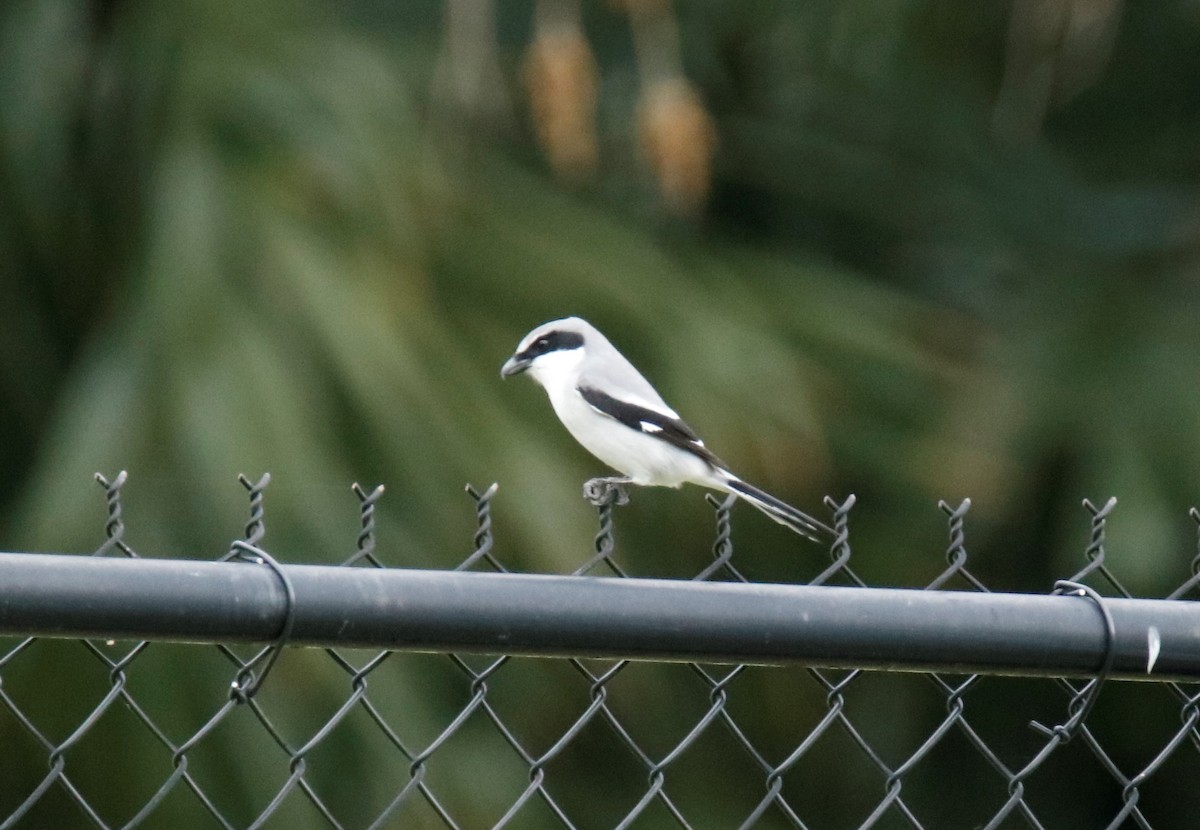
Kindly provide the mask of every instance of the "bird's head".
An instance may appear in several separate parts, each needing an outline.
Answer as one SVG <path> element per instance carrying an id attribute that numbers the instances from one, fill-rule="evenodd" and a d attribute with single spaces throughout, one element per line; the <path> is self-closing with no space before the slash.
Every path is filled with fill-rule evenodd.
<path id="1" fill-rule="evenodd" d="M 522 339 L 515 352 L 501 367 L 501 377 L 508 377 L 528 371 L 533 378 L 544 386 L 547 379 L 557 376 L 566 376 L 574 372 L 583 361 L 587 342 L 600 335 L 590 324 L 578 317 L 569 317 L 542 324 L 531 331 Z"/>

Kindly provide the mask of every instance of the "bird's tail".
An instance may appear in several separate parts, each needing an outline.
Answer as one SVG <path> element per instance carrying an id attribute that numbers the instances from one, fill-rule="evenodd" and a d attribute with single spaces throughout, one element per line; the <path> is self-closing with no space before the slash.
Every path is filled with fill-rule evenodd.
<path id="1" fill-rule="evenodd" d="M 792 506 L 734 476 L 730 475 L 724 482 L 730 491 L 741 497 L 778 523 L 811 540 L 820 543 L 823 536 L 831 538 L 835 535 L 833 530 L 823 523 Z"/>

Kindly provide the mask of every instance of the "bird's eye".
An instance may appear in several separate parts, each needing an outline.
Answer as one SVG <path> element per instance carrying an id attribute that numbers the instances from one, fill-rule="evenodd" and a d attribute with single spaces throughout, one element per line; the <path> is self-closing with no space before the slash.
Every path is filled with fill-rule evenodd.
<path id="1" fill-rule="evenodd" d="M 535 346 L 544 348 L 549 345 L 548 338 L 544 337 L 539 337 L 535 342 Z"/>

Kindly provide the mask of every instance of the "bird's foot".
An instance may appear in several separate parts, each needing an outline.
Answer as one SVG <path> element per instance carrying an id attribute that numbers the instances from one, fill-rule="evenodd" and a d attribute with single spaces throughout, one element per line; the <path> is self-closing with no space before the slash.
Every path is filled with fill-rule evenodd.
<path id="1" fill-rule="evenodd" d="M 583 486 L 583 495 L 586 500 L 598 507 L 611 503 L 617 506 L 629 504 L 629 495 L 625 486 L 630 481 L 625 478 L 600 478 L 589 479 Z"/>

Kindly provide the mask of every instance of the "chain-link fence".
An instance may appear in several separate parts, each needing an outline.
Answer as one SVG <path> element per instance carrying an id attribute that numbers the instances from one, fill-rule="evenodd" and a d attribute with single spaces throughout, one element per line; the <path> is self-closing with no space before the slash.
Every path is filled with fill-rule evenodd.
<path id="1" fill-rule="evenodd" d="M 1187 598 L 1200 582 L 1200 555 L 1183 584 L 1162 600 L 1132 600 L 1105 563 L 1105 526 L 1115 501 L 1093 506 L 1084 567 L 1047 596 L 992 594 L 968 567 L 963 521 L 970 504 L 944 505 L 949 534 L 945 569 L 921 591 L 869 588 L 852 567 L 848 528 L 853 499 L 828 503 L 836 533 L 829 565 L 802 585 L 751 584 L 738 569 L 730 536 L 731 499 L 716 500 L 713 561 L 691 581 L 628 579 L 614 558 L 613 502 L 602 505 L 594 549 L 570 576 L 511 574 L 493 550 L 490 490 L 472 491 L 478 523 L 472 552 L 453 573 L 386 568 L 376 552 L 374 514 L 382 489 L 354 489 L 362 515 L 356 550 L 339 568 L 282 564 L 264 548 L 263 479 L 246 485 L 252 510 L 245 534 L 218 563 L 143 559 L 125 542 L 121 506 L 124 473 L 103 484 L 108 498 L 107 539 L 93 557 L 0 553 L 0 828 L 73 827 L 799 827 L 1100 827 L 1185 828 L 1200 824 L 1200 688 L 1200 615 Z"/>

